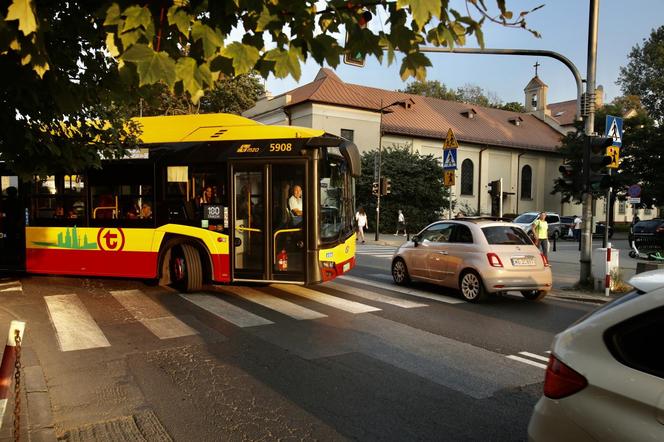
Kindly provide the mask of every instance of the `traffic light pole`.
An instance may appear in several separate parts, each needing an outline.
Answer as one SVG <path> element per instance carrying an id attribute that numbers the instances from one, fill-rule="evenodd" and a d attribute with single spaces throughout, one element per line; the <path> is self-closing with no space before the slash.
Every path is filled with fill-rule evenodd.
<path id="1" fill-rule="evenodd" d="M 602 248 L 606 248 L 608 243 L 609 237 L 609 230 L 610 212 L 612 207 L 611 203 L 612 187 L 609 187 L 607 191 L 606 200 L 605 214 L 606 216 L 604 232 L 603 237 Z M 611 176 L 611 168 L 608 171 L 609 176 Z"/>
<path id="2" fill-rule="evenodd" d="M 599 0 L 590 0 L 589 17 L 588 52 L 586 87 L 586 98 L 585 102 L 588 109 L 585 124 L 584 132 L 587 137 L 594 133 L 596 70 L 598 23 Z M 580 266 L 580 283 L 584 284 L 590 282 L 591 274 L 592 228 L 592 195 L 588 180 L 586 183 L 586 188 L 582 198 L 582 226 L 581 243 Z M 591 149 L 589 144 L 584 147 L 587 150 Z M 587 162 L 584 167 L 591 167 Z M 585 157 L 589 157 L 589 152 L 587 152 Z"/>

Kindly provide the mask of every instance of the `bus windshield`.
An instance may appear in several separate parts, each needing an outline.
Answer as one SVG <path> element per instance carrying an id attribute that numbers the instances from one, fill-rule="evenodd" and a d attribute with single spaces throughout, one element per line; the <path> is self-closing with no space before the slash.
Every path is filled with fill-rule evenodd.
<path id="1" fill-rule="evenodd" d="M 347 168 L 347 164 L 336 148 L 328 148 L 329 155 L 327 164 L 321 168 L 320 185 L 321 219 L 321 242 L 337 241 L 341 235 L 350 231 L 352 227 L 350 213 L 348 205 L 350 198 L 350 178 Z"/>

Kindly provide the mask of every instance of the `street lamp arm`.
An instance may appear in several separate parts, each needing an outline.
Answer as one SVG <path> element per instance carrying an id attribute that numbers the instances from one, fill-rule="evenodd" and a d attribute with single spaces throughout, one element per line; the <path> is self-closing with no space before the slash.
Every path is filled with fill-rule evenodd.
<path id="1" fill-rule="evenodd" d="M 487 48 L 483 49 L 471 48 L 455 48 L 419 46 L 419 52 L 440 53 L 480 54 L 497 55 L 515 55 L 538 56 L 543 56 L 553 58 L 563 63 L 572 73 L 575 79 L 577 90 L 577 121 L 581 121 L 583 116 L 581 106 L 581 98 L 583 94 L 583 82 L 579 71 L 570 59 L 559 53 L 547 50 L 527 49 L 497 49 Z"/>

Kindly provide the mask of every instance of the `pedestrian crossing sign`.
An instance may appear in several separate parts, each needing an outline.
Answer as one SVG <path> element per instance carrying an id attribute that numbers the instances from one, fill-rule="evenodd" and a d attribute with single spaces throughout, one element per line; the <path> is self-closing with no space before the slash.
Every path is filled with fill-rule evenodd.
<path id="1" fill-rule="evenodd" d="M 455 136 L 451 128 L 449 129 L 448 130 L 447 135 L 443 145 L 443 149 L 457 149 L 459 146 Z"/>
<path id="2" fill-rule="evenodd" d="M 445 149 L 443 152 L 443 168 L 446 170 L 457 170 L 457 149 Z"/>
<path id="3" fill-rule="evenodd" d="M 623 118 L 607 115 L 606 118 L 606 125 L 605 136 L 613 138 L 613 146 L 622 146 L 623 124 Z"/>

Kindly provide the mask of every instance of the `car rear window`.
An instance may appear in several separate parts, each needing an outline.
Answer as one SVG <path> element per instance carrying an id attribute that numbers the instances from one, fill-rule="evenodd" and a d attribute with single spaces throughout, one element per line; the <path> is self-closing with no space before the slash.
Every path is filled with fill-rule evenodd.
<path id="1" fill-rule="evenodd" d="M 538 215 L 532 214 L 523 214 L 519 216 L 512 222 L 519 223 L 532 223 L 532 221 L 534 221 L 537 216 Z"/>
<path id="2" fill-rule="evenodd" d="M 648 229 L 653 229 L 659 226 L 663 221 L 660 219 L 652 219 L 654 220 L 641 221 L 636 224 L 635 227 L 640 227 Z"/>
<path id="3" fill-rule="evenodd" d="M 525 245 L 532 244 L 531 240 L 521 228 L 514 226 L 491 226 L 489 227 L 484 227 L 481 229 L 485 236 L 489 244 L 500 245 Z"/>

